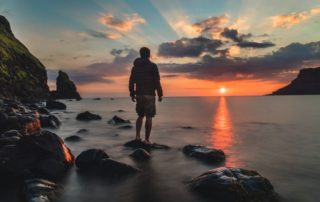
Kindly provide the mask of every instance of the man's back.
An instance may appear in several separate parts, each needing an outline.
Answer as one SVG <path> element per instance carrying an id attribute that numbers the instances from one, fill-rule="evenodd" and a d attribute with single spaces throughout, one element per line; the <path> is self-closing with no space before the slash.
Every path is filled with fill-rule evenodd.
<path id="1" fill-rule="evenodd" d="M 157 90 L 158 96 L 162 97 L 162 88 L 161 88 L 159 72 L 157 66 L 148 59 L 146 58 L 138 58 L 134 61 L 134 65 L 131 72 L 130 80 L 129 85 L 130 95 L 151 95 L 155 96 L 155 90 Z M 136 91 L 134 91 L 134 84 L 136 84 Z"/>

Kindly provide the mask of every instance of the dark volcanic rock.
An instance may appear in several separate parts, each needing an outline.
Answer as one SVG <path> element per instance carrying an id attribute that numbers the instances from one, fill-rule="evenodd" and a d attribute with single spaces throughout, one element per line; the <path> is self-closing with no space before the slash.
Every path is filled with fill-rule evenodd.
<path id="1" fill-rule="evenodd" d="M 98 167 L 101 160 L 109 157 L 103 150 L 99 149 L 91 149 L 84 151 L 79 154 L 76 159 L 75 163 L 78 169 L 85 170 L 90 169 L 96 167 Z"/>
<path id="2" fill-rule="evenodd" d="M 91 113 L 88 111 L 80 113 L 79 113 L 76 118 L 77 120 L 84 121 L 99 120 L 103 119 L 101 117 L 101 116 Z"/>
<path id="3" fill-rule="evenodd" d="M 76 132 L 82 134 L 84 133 L 87 133 L 89 131 L 86 129 L 81 129 Z"/>
<path id="4" fill-rule="evenodd" d="M 0 84 L 0 97 L 10 98 L 14 98 L 16 97 L 22 100 L 35 100 L 44 99 L 48 96 L 49 90 L 47 83 L 47 74 L 46 70 L 44 66 L 37 58 L 33 56 L 23 44 L 17 39 L 15 37 L 11 30 L 10 25 L 8 21 L 5 17 L 0 15 Z"/>
<path id="5" fill-rule="evenodd" d="M 320 93 L 320 67 L 316 68 L 311 68 L 301 69 L 296 79 L 295 79 L 288 85 L 272 93 L 272 95 L 319 95 Z"/>
<path id="6" fill-rule="evenodd" d="M 138 149 L 137 149 L 131 154 L 129 155 L 134 159 L 140 161 L 142 161 L 149 160 L 151 157 L 150 153 L 144 149 L 140 148 Z"/>
<path id="7" fill-rule="evenodd" d="M 80 100 L 81 98 L 80 94 L 77 91 L 75 84 L 70 80 L 68 75 L 64 72 L 63 71 L 59 71 L 58 76 L 56 82 L 56 91 L 52 91 L 50 95 L 51 98 L 54 99 L 73 99 Z"/>
<path id="8" fill-rule="evenodd" d="M 230 168 L 223 167 L 211 170 L 191 180 L 189 184 L 192 189 L 197 192 L 209 198 L 214 201 L 227 202 L 245 202 L 254 201 L 258 202 L 267 201 L 277 201 L 278 199 L 277 194 L 274 192 L 273 187 L 269 181 L 269 180 L 261 176 L 258 172 L 239 168 Z"/>
<path id="9" fill-rule="evenodd" d="M 225 160 L 225 155 L 223 151 L 208 147 L 199 145 L 188 145 L 183 148 L 183 153 L 191 157 L 193 157 L 204 161 L 210 163 L 217 163 L 221 162 Z"/>
<path id="10" fill-rule="evenodd" d="M 24 182 L 23 192 L 24 196 L 24 200 L 27 202 L 50 202 L 54 200 L 56 196 L 57 193 L 56 193 L 59 188 L 59 186 L 53 182 L 43 179 L 36 178 L 34 179 L 29 179 Z"/>
<path id="11" fill-rule="evenodd" d="M 113 125 L 122 124 L 130 123 L 130 121 L 129 120 L 125 120 L 117 116 L 114 116 L 113 118 L 108 121 L 108 123 Z"/>
<path id="12" fill-rule="evenodd" d="M 67 108 L 65 104 L 57 101 L 52 100 L 48 100 L 46 103 L 46 107 L 47 109 L 56 110 L 65 110 Z"/>
<path id="13" fill-rule="evenodd" d="M 82 138 L 76 135 L 72 135 L 72 136 L 67 137 L 66 136 L 65 141 L 72 142 L 77 142 L 82 140 Z"/>
<path id="14" fill-rule="evenodd" d="M 52 115 L 40 115 L 40 119 L 41 127 L 46 128 L 58 128 L 61 124 L 61 122 L 56 116 Z"/>
<path id="15" fill-rule="evenodd" d="M 141 170 L 132 166 L 110 159 L 104 159 L 100 161 L 99 167 L 99 171 L 101 174 L 101 175 L 109 177 L 121 177 L 129 175 L 135 174 L 141 171 Z"/>
<path id="16" fill-rule="evenodd" d="M 162 149 L 167 150 L 165 149 L 170 149 L 170 147 L 168 146 L 155 143 L 151 144 L 148 144 L 140 140 L 132 140 L 124 144 L 125 147 L 129 147 L 132 148 L 137 149 L 141 148 L 146 150 L 149 151 L 153 149 Z"/>

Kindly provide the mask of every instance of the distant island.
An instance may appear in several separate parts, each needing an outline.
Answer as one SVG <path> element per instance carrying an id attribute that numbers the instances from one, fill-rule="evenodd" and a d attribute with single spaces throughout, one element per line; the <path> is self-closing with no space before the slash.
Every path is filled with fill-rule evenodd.
<path id="1" fill-rule="evenodd" d="M 320 95 L 320 67 L 316 67 L 318 68 L 309 68 L 301 69 L 297 77 L 289 84 L 288 85 L 273 92 L 271 95 Z"/>

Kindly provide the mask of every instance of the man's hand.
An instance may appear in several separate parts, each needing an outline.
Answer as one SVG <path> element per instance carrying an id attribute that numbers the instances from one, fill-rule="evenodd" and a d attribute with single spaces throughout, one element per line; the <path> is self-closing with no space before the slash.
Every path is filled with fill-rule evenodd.
<path id="1" fill-rule="evenodd" d="M 132 102 L 136 102 L 136 96 L 132 96 L 131 98 Z"/>
<path id="2" fill-rule="evenodd" d="M 162 97 L 158 97 L 158 101 L 161 102 L 162 101 Z"/>

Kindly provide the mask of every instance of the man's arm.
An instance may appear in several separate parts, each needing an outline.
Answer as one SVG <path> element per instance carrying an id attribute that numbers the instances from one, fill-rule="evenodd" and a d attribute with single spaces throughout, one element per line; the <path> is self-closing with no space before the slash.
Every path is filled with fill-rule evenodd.
<path id="1" fill-rule="evenodd" d="M 157 65 L 155 65 L 155 76 L 154 74 L 155 81 L 155 85 L 158 97 L 159 97 L 159 100 L 160 102 L 163 95 L 163 92 L 160 80 L 160 76 L 159 71 Z"/>
<path id="2" fill-rule="evenodd" d="M 130 96 L 134 102 L 135 94 L 134 85 L 135 81 L 135 77 L 134 66 L 131 71 L 129 82 L 129 88 Z"/>

